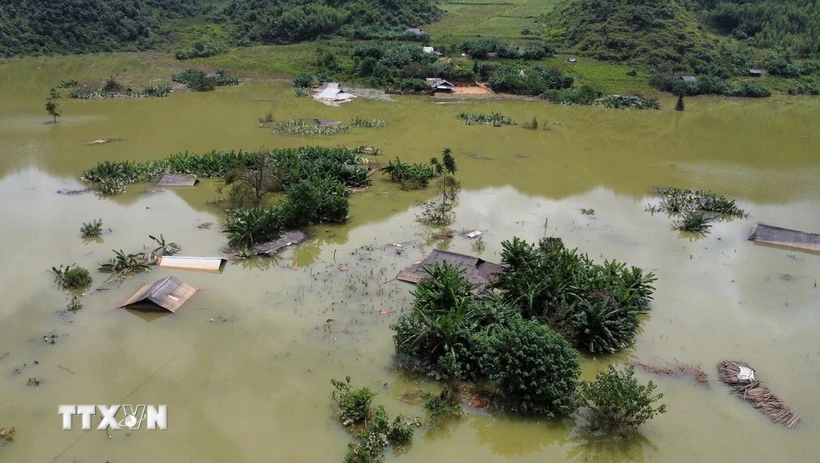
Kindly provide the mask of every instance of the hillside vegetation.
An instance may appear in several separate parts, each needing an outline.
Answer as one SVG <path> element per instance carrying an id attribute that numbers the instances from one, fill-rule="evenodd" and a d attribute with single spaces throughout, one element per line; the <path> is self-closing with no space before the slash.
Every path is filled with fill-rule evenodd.
<path id="1" fill-rule="evenodd" d="M 334 35 L 371 38 L 400 36 L 407 27 L 422 25 L 438 19 L 440 11 L 432 0 L 133 0 L 23 0 L 19 2 L 0 2 L 0 56 L 84 53 L 170 48 L 179 46 L 181 41 L 189 41 L 190 30 L 204 25 L 224 33 L 219 33 L 232 45 L 275 44 L 309 41 Z"/>

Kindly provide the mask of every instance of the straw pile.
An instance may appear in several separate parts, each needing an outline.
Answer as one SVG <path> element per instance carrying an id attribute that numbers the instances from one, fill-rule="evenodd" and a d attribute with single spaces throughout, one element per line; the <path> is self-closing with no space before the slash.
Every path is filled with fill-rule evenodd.
<path id="1" fill-rule="evenodd" d="M 718 373 L 719 379 L 731 387 L 732 392 L 750 403 L 767 416 L 775 423 L 779 423 L 788 428 L 794 428 L 801 417 L 792 412 L 780 399 L 775 396 L 754 377 L 754 369 L 744 362 L 731 360 L 723 360 L 718 365 Z"/>
<path id="2" fill-rule="evenodd" d="M 671 376 L 675 377 L 682 376 L 691 376 L 695 380 L 697 384 L 705 387 L 709 387 L 709 381 L 708 374 L 705 373 L 699 365 L 688 364 L 684 364 L 677 362 L 669 368 L 659 367 L 642 363 L 638 361 L 631 361 L 630 364 L 638 367 L 647 372 L 661 376 Z"/>

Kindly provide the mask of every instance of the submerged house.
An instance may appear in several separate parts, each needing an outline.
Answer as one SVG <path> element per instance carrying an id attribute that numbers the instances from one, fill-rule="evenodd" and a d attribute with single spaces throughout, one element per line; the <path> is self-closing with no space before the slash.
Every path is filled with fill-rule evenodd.
<path id="1" fill-rule="evenodd" d="M 168 276 L 151 284 L 146 284 L 120 307 L 125 308 L 148 312 L 169 312 L 174 313 L 198 290 L 190 285 L 185 284 L 178 279 L 172 276 Z"/>
<path id="2" fill-rule="evenodd" d="M 448 264 L 455 265 L 465 270 L 465 276 L 470 283 L 477 285 L 479 290 L 489 284 L 494 283 L 497 279 L 496 274 L 500 273 L 504 270 L 501 265 L 485 261 L 477 257 L 452 252 L 443 250 L 435 250 L 422 260 L 413 264 L 400 272 L 397 277 L 398 280 L 412 283 L 416 283 L 429 276 L 425 270 L 426 267 L 432 267 L 437 263 L 447 262 Z"/>
<path id="3" fill-rule="evenodd" d="M 321 88 L 319 88 L 316 95 L 314 95 L 314 99 L 321 101 L 336 102 L 343 102 L 350 101 L 356 97 L 356 96 L 344 90 L 339 83 L 334 82 L 325 83 Z"/>
<path id="4" fill-rule="evenodd" d="M 426 81 L 429 86 L 433 89 L 437 91 L 445 91 L 449 92 L 455 90 L 455 85 L 443 79 L 437 78 L 427 78 Z"/>

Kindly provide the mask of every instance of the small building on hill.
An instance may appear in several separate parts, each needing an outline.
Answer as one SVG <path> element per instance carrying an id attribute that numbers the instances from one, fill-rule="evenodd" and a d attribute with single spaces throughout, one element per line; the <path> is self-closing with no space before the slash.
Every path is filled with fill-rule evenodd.
<path id="1" fill-rule="evenodd" d="M 443 79 L 439 78 L 427 78 L 426 81 L 429 86 L 436 91 L 440 91 L 451 92 L 455 89 L 455 85 Z"/>
<path id="2" fill-rule="evenodd" d="M 356 97 L 356 96 L 344 90 L 340 84 L 335 82 L 328 82 L 318 89 L 314 99 L 321 101 L 332 102 L 343 102 L 350 101 Z"/>
<path id="3" fill-rule="evenodd" d="M 762 77 L 763 75 L 763 71 L 759 69 L 748 69 L 747 72 L 748 75 L 752 77 Z"/>
<path id="4" fill-rule="evenodd" d="M 687 83 L 693 83 L 691 84 L 697 83 L 697 79 L 695 76 L 689 75 L 682 75 L 681 74 L 680 79 Z"/>

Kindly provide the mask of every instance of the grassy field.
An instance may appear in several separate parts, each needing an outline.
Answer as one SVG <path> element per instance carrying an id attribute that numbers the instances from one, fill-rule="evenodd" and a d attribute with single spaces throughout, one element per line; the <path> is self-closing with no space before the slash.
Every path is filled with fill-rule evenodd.
<path id="1" fill-rule="evenodd" d="M 440 21 L 425 28 L 436 43 L 452 44 L 479 37 L 492 37 L 510 41 L 526 40 L 528 35 L 521 32 L 527 30 L 534 34 L 545 32 L 544 25 L 538 23 L 538 18 L 552 10 L 557 0 L 457 0 L 455 1 L 445 1 L 439 6 L 446 12 Z"/>

